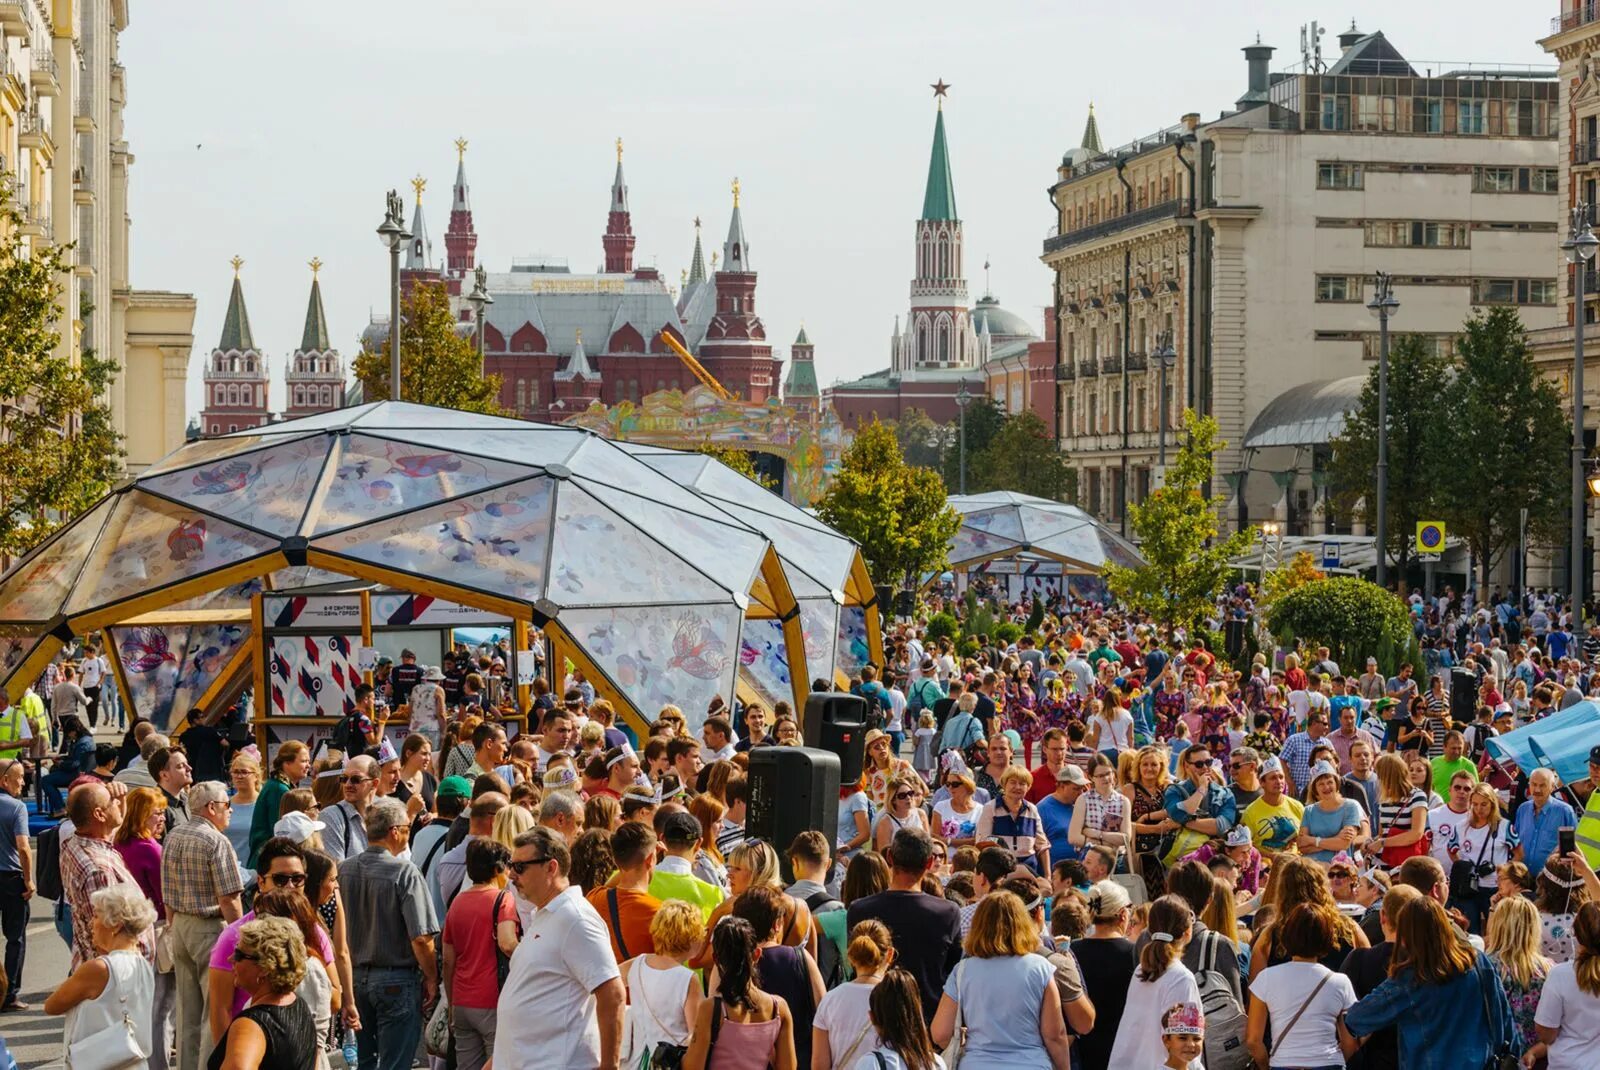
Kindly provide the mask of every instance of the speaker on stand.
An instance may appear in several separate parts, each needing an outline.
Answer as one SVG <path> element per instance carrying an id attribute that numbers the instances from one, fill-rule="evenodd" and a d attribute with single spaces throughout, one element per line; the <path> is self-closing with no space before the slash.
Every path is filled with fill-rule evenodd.
<path id="1" fill-rule="evenodd" d="M 833 843 L 838 824 L 841 769 L 839 757 L 831 751 L 809 747 L 766 746 L 751 749 L 747 772 L 748 794 L 745 828 L 746 838 L 758 838 L 770 844 L 778 856 L 783 879 L 787 885 L 795 880 L 786 852 L 796 836 L 803 831 L 818 830 Z"/>
<path id="2" fill-rule="evenodd" d="M 812 692 L 806 700 L 802 730 L 806 747 L 830 751 L 839 757 L 841 783 L 853 781 L 861 776 L 864 758 L 864 736 L 866 731 L 868 707 L 865 697 L 839 692 Z"/>

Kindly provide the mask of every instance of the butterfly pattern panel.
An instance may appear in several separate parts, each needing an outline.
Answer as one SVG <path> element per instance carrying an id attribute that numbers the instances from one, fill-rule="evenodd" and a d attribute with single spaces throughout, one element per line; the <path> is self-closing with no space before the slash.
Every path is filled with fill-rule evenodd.
<path id="1" fill-rule="evenodd" d="M 779 700 L 792 702 L 792 677 L 788 663 L 782 622 L 774 619 L 754 619 L 746 618 L 741 630 L 739 661 L 741 675 L 760 695 L 769 708 Z"/>
<path id="2" fill-rule="evenodd" d="M 324 464 L 331 440 L 324 436 L 311 436 L 264 449 L 141 480 L 139 486 L 241 524 L 282 536 L 295 534 Z"/>
<path id="3" fill-rule="evenodd" d="M 65 610 L 72 615 L 156 589 L 277 549 L 279 541 L 136 490 L 122 498 L 107 523 L 104 534 L 86 564 Z"/>
<path id="4" fill-rule="evenodd" d="M 359 635 L 315 635 L 281 636 L 274 638 L 269 654 L 269 696 L 265 717 L 341 717 L 354 708 L 354 689 L 363 679 L 355 660 L 355 652 L 362 643 Z"/>
<path id="5" fill-rule="evenodd" d="M 866 610 L 861 606 L 845 606 L 840 609 L 836 662 L 837 670 L 852 678 L 860 674 L 861 668 L 871 661 L 867 635 Z"/>
<path id="6" fill-rule="evenodd" d="M 675 704 L 683 710 L 691 730 L 698 734 L 711 698 L 718 695 L 731 702 L 739 636 L 741 612 L 733 605 L 683 606 L 564 610 L 559 621 L 647 719 L 653 719 L 664 704 Z"/>
<path id="7" fill-rule="evenodd" d="M 686 563 L 683 557 L 730 553 L 726 547 L 696 543 L 660 526 L 649 528 L 649 537 L 572 481 L 562 483 L 558 496 L 548 597 L 560 606 L 636 604 L 658 602 L 689 603 L 729 599 L 729 592 Z"/>
<path id="8" fill-rule="evenodd" d="M 97 536 L 117 499 L 108 499 L 87 515 L 80 518 L 19 566 L 0 585 L 0 620 L 19 621 L 48 621 L 57 614 Z"/>
<path id="9" fill-rule="evenodd" d="M 407 572 L 513 599 L 532 602 L 544 596 L 545 560 L 549 544 L 553 493 L 550 479 L 540 477 L 493 490 L 482 492 L 424 509 L 327 535 L 315 541 L 314 547 L 399 571 Z"/>
<path id="10" fill-rule="evenodd" d="M 6 681 L 40 642 L 42 638 L 25 630 L 0 629 L 0 682 Z"/>
<path id="11" fill-rule="evenodd" d="M 798 602 L 806 655 L 808 680 L 823 679 L 832 682 L 836 656 L 836 644 L 838 629 L 839 606 L 830 598 L 820 599 L 803 599 Z"/>
<path id="12" fill-rule="evenodd" d="M 312 527 L 317 534 L 426 506 L 535 473 L 520 465 L 354 434 L 341 440 L 333 476 Z"/>
<path id="13" fill-rule="evenodd" d="M 148 718 L 163 732 L 196 705 L 241 648 L 252 640 L 252 627 L 246 623 L 116 627 L 110 629 L 130 699 L 139 715 Z"/>

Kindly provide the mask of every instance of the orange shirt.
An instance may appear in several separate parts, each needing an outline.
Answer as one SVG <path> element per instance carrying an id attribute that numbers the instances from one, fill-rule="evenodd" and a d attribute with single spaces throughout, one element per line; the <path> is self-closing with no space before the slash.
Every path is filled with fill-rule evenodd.
<path id="1" fill-rule="evenodd" d="M 650 931 L 651 920 L 663 904 L 660 900 L 646 893 L 616 888 L 597 888 L 586 897 L 605 922 L 610 933 L 613 950 L 619 963 L 637 955 L 655 952 Z M 617 901 L 617 916 L 621 923 L 622 940 L 626 945 L 626 954 L 617 939 L 616 927 L 613 923 L 609 897 L 614 894 Z"/>

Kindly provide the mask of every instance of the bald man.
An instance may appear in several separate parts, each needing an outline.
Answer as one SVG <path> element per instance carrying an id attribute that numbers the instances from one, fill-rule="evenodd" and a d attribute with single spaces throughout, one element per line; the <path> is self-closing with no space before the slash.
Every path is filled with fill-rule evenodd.
<path id="1" fill-rule="evenodd" d="M 67 799 L 68 817 L 74 828 L 74 834 L 60 843 L 60 858 L 63 893 L 72 915 L 73 931 L 72 970 L 98 953 L 93 945 L 91 924 L 93 916 L 90 897 L 94 892 L 118 884 L 137 884 L 109 839 L 123 819 L 122 802 L 101 783 L 84 783 L 72 788 Z M 154 950 L 151 931 L 140 937 L 141 948 L 153 964 Z"/>
<path id="2" fill-rule="evenodd" d="M 326 826 L 322 834 L 323 850 L 337 862 L 359 855 L 369 846 L 364 824 L 366 810 L 376 791 L 378 772 L 378 763 L 371 756 L 360 755 L 347 759 L 341 776 L 342 801 L 320 813 L 320 819 Z"/>
<path id="3" fill-rule="evenodd" d="M 1515 856 L 1525 863 L 1533 874 L 1537 874 L 1557 847 L 1561 828 L 1577 828 L 1577 814 L 1567 802 L 1554 796 L 1559 779 L 1553 770 L 1542 767 L 1530 772 L 1528 784 L 1529 798 L 1517 810 L 1513 827 L 1520 841 Z"/>

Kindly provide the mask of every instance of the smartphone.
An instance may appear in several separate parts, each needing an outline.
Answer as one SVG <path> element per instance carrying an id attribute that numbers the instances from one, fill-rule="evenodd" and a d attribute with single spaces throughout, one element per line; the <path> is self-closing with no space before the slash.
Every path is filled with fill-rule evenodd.
<path id="1" fill-rule="evenodd" d="M 1576 852 L 1575 828 L 1561 828 L 1558 833 L 1558 858 Z"/>

